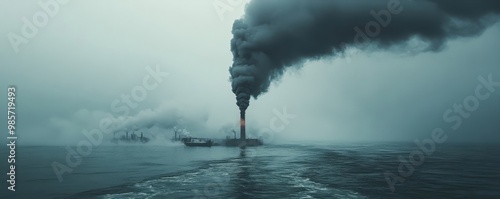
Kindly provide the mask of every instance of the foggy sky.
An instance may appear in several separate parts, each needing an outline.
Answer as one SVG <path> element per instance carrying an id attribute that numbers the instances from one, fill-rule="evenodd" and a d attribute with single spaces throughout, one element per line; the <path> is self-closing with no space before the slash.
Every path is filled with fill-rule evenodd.
<path id="1" fill-rule="evenodd" d="M 110 109 L 113 101 L 130 92 L 136 86 L 142 85 L 143 77 L 149 73 L 144 67 L 160 65 L 162 70 L 170 74 L 134 108 L 130 108 L 130 114 L 120 120 L 140 122 L 149 117 L 145 126 L 181 126 L 195 135 L 224 138 L 227 126 L 237 126 L 239 118 L 227 68 L 233 64 L 231 45 L 233 21 L 244 15 L 244 4 L 236 5 L 233 11 L 226 12 L 222 21 L 210 2 L 193 1 L 169 2 L 151 0 L 138 2 L 107 1 L 99 3 L 92 1 L 75 1 L 62 6 L 58 14 L 15 54 L 6 36 L 9 32 L 20 33 L 23 25 L 22 17 L 30 17 L 41 8 L 34 2 L 2 1 L 0 34 L 5 36 L 0 41 L 1 85 L 4 89 L 11 84 L 18 86 L 17 97 L 19 144 L 75 144 L 83 137 L 82 130 L 95 128 L 101 119 L 111 115 L 115 120 L 120 117 Z M 493 92 L 489 98 L 479 103 L 479 109 L 463 120 L 460 128 L 454 131 L 450 127 L 455 123 L 443 121 L 443 113 L 474 93 L 480 76 L 486 77 L 491 73 L 495 81 L 500 81 L 499 57 L 498 53 L 500 25 L 495 23 L 484 27 L 469 37 L 457 37 L 450 41 L 443 41 L 439 51 L 416 53 L 414 48 L 399 47 L 377 50 L 349 47 L 338 56 L 304 61 L 284 73 L 282 78 L 270 84 L 269 92 L 262 95 L 247 109 L 247 134 L 252 135 L 269 126 L 275 116 L 274 109 L 282 111 L 285 106 L 290 114 L 296 115 L 282 131 L 274 133 L 275 141 L 321 140 L 331 142 L 366 141 L 411 141 L 430 137 L 431 130 L 439 126 L 449 132 L 449 141 L 500 141 L 499 110 L 500 88 Z M 335 1 L 344 8 L 367 10 L 362 19 L 355 20 L 360 27 L 374 19 L 370 17 L 370 10 L 382 7 Z M 383 39 L 385 30 L 398 27 L 398 15 L 394 15 L 394 23 L 380 31 Z M 345 26 L 345 35 L 354 37 L 356 33 L 352 26 Z M 413 19 L 430 18 L 424 22 L 433 22 L 431 16 L 423 14 Z M 453 9 L 448 12 L 460 17 L 462 11 Z M 6 110 L 6 93 L 0 103 L 5 105 L 1 109 Z M 401 1 L 403 6 L 411 10 L 412 6 Z M 1 115 L 0 120 L 6 121 L 6 115 Z M 407 17 L 403 11 L 400 16 Z"/>

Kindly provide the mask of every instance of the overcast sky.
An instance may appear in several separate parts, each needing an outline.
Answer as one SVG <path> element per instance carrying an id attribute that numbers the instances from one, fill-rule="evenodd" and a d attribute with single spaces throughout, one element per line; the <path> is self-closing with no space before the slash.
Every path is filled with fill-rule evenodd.
<path id="1" fill-rule="evenodd" d="M 1 96 L 2 111 L 6 111 L 7 85 L 17 86 L 17 127 L 20 144 L 75 144 L 83 138 L 82 130 L 97 128 L 100 120 L 111 115 L 117 121 L 146 124 L 155 133 L 169 133 L 168 128 L 175 126 L 186 129 L 197 136 L 225 137 L 224 130 L 235 128 L 239 120 L 239 112 L 229 79 L 228 68 L 233 64 L 230 48 L 231 32 L 233 21 L 244 15 L 245 1 L 232 5 L 221 0 L 230 10 L 218 15 L 212 1 L 187 0 L 183 1 L 73 1 L 61 6 L 57 13 L 26 42 L 20 45 L 17 54 L 8 38 L 9 33 L 21 35 L 25 17 L 31 21 L 34 14 L 44 10 L 34 1 L 14 1 L 0 0 L 0 36 L 1 86 L 5 92 Z M 284 125 L 284 130 L 273 133 L 274 141 L 318 140 L 335 142 L 360 141 L 407 141 L 429 138 L 433 129 L 439 127 L 447 131 L 450 141 L 500 141 L 500 86 L 493 91 L 488 99 L 480 100 L 478 109 L 462 120 L 461 126 L 455 130 L 450 129 L 456 122 L 445 122 L 442 115 L 456 103 L 463 103 L 468 96 L 474 95 L 481 76 L 487 79 L 490 73 L 494 81 L 500 82 L 500 38 L 500 24 L 496 23 L 478 36 L 452 40 L 439 52 L 412 53 L 412 49 L 373 50 L 367 51 L 351 49 L 344 55 L 309 61 L 291 69 L 256 100 L 252 98 L 247 113 L 247 133 L 255 135 L 277 120 L 276 110 L 282 112 L 286 106 L 286 112 L 297 116 Z M 130 109 L 130 114 L 120 120 L 120 115 L 111 109 L 112 103 L 124 94 L 129 95 L 135 86 L 143 86 L 143 79 L 149 74 L 147 66 L 154 71 L 158 65 L 161 71 L 170 74 L 157 83 L 153 77 L 149 82 L 158 84 L 157 88 L 148 91 L 144 101 L 137 102 L 138 106 Z M 0 114 L 0 121 L 6 121 L 6 114 Z"/>

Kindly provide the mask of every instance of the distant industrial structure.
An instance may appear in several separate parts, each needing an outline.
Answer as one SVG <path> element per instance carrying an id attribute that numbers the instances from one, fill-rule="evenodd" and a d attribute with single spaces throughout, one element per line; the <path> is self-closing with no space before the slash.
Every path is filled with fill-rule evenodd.
<path id="1" fill-rule="evenodd" d="M 118 138 L 116 138 L 116 131 L 113 138 L 111 141 L 114 143 L 118 143 L 122 142 L 127 143 L 146 143 L 150 141 L 150 138 L 144 136 L 142 131 L 140 134 L 140 136 L 139 136 L 134 132 L 133 131 L 129 137 L 129 131 L 125 132 L 125 135 L 123 135 Z"/>

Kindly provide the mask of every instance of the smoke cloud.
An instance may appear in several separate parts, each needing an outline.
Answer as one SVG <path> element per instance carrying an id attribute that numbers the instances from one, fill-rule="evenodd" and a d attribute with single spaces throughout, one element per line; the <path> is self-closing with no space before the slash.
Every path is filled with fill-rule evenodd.
<path id="1" fill-rule="evenodd" d="M 158 129 L 157 132 L 161 132 L 161 134 L 165 134 L 165 132 L 171 133 L 175 130 L 180 130 L 182 133 L 189 134 L 189 131 L 195 131 L 197 135 L 206 131 L 207 131 L 206 123 L 209 117 L 207 112 L 203 110 L 188 110 L 169 104 L 164 104 L 154 109 L 146 109 L 139 112 L 135 115 L 122 118 L 116 118 L 115 121 L 116 128 L 114 128 L 114 133 L 132 131 L 145 131 L 158 137 L 158 133 L 154 133 L 154 129 Z M 168 134 L 169 138 L 174 134 Z"/>
<path id="2" fill-rule="evenodd" d="M 126 117 L 116 116 L 106 111 L 81 109 L 67 117 L 53 117 L 49 118 L 50 131 L 43 136 L 37 138 L 38 143 L 43 143 L 55 145 L 60 145 L 75 144 L 82 140 L 87 139 L 82 132 L 94 129 L 100 129 L 100 123 L 103 118 L 110 119 L 111 123 L 109 132 L 103 132 L 104 138 L 103 144 L 110 143 L 111 138 L 123 135 L 127 132 L 133 132 L 137 131 L 144 132 L 144 135 L 154 140 L 159 139 L 167 140 L 174 136 L 174 129 L 186 135 L 192 132 L 197 136 L 203 136 L 214 131 L 207 124 L 209 117 L 207 110 L 195 108 L 189 109 L 183 108 L 173 104 L 165 103 L 153 109 L 146 109 Z"/>
<path id="3" fill-rule="evenodd" d="M 360 1 L 344 0 L 327 1 L 321 0 L 253 0 L 247 5 L 244 17 L 234 22 L 232 31 L 231 50 L 233 54 L 233 65 L 229 68 L 232 84 L 232 90 L 235 94 L 239 108 L 244 112 L 249 105 L 250 96 L 256 98 L 263 93 L 267 92 L 271 83 L 280 78 L 288 67 L 299 67 L 304 61 L 342 54 L 346 48 L 352 47 L 366 49 L 384 49 L 389 50 L 395 47 L 410 48 L 411 41 L 418 41 L 420 48 L 416 52 L 442 50 L 448 40 L 463 37 L 470 37 L 479 35 L 488 27 L 497 22 L 500 11 L 500 1 L 492 0 L 477 1 L 461 0 L 450 1 L 444 0 L 421 0 L 417 1 L 405 0 L 364 0 Z"/>

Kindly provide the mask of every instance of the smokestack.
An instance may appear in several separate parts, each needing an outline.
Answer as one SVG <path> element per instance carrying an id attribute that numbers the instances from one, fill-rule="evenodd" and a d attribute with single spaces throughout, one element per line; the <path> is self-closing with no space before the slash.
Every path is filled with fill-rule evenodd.
<path id="1" fill-rule="evenodd" d="M 241 140 L 245 140 L 246 139 L 245 124 L 245 110 L 240 110 L 240 138 Z"/>

